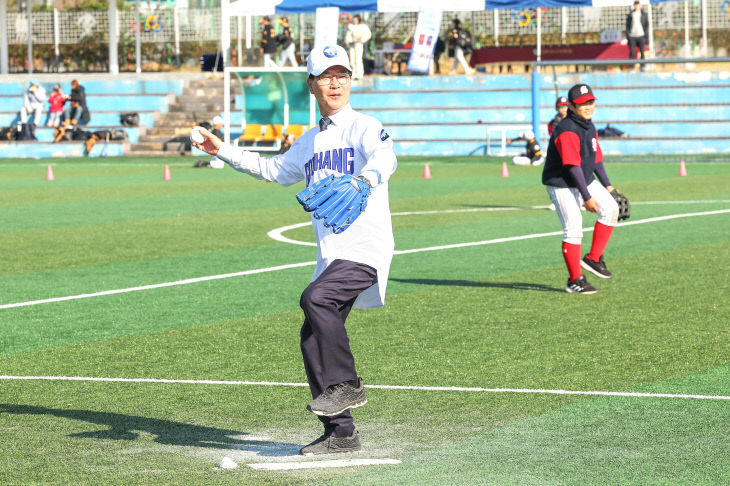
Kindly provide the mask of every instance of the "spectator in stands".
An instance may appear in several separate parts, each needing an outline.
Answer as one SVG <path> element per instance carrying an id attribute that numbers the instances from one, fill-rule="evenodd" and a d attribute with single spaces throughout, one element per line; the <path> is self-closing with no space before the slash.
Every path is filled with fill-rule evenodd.
<path id="1" fill-rule="evenodd" d="M 48 99 L 50 107 L 49 108 L 49 116 L 48 121 L 46 124 L 47 127 L 59 127 L 64 109 L 64 105 L 69 97 L 63 93 L 59 84 L 55 84 L 52 92 Z"/>
<path id="2" fill-rule="evenodd" d="M 529 165 L 538 166 L 542 164 L 545 159 L 541 147 L 537 142 L 533 130 L 527 130 L 518 137 L 507 141 L 508 145 L 518 141 L 522 141 L 526 142 L 525 150 L 522 154 L 513 157 L 513 163 L 516 165 Z"/>
<path id="3" fill-rule="evenodd" d="M 71 85 L 72 89 L 70 97 L 71 105 L 67 117 L 72 125 L 85 125 L 89 123 L 90 119 L 90 114 L 86 102 L 85 88 L 76 80 L 72 80 Z"/>
<path id="4" fill-rule="evenodd" d="M 221 139 L 225 138 L 222 130 L 224 123 L 222 116 L 215 116 L 211 121 L 212 128 L 210 130 L 212 133 Z"/>
<path id="5" fill-rule="evenodd" d="M 277 67 L 277 66 L 272 57 L 276 52 L 277 48 L 276 46 L 274 30 L 270 23 L 270 19 L 268 16 L 264 16 L 260 21 L 262 25 L 261 36 L 261 46 L 260 51 L 263 56 L 263 63 L 264 67 Z"/>
<path id="6" fill-rule="evenodd" d="M 359 14 L 355 14 L 348 26 L 345 41 L 349 48 L 349 57 L 352 63 L 353 70 L 352 79 L 361 79 L 364 75 L 363 57 L 364 51 L 364 46 L 371 38 L 371 32 L 367 24 L 363 23 Z"/>
<path id="7" fill-rule="evenodd" d="M 644 50 L 648 37 L 648 15 L 642 11 L 640 0 L 634 0 L 633 9 L 627 16 L 626 23 L 626 37 L 628 41 L 629 49 L 629 59 L 635 59 L 635 49 L 638 47 L 641 59 L 645 59 Z"/>
<path id="8" fill-rule="evenodd" d="M 293 67 L 298 66 L 295 53 L 295 44 L 293 40 L 293 33 L 291 27 L 289 26 L 287 17 L 281 17 L 279 20 L 282 29 L 280 34 L 276 36 L 276 41 L 281 47 L 281 53 L 280 51 L 278 66 L 283 67 L 288 60 Z"/>
<path id="9" fill-rule="evenodd" d="M 464 70 L 465 74 L 473 74 L 473 71 L 465 59 L 465 54 L 469 54 L 472 50 L 471 35 L 468 31 L 460 27 L 460 21 L 458 18 L 454 18 L 452 22 L 452 28 L 449 34 L 449 53 L 453 52 L 453 65 L 450 74 L 456 74 L 457 65 L 460 64 Z"/>
<path id="10" fill-rule="evenodd" d="M 20 120 L 23 124 L 28 123 L 31 114 L 34 114 L 35 126 L 40 124 L 43 110 L 43 106 L 46 100 L 46 93 L 44 89 L 35 78 L 30 80 L 28 89 L 24 95 L 24 102 L 20 112 Z"/>
<path id="11" fill-rule="evenodd" d="M 434 47 L 433 61 L 434 65 L 434 74 L 441 74 L 440 67 L 440 63 L 439 61 L 441 56 L 445 50 L 445 44 L 441 37 L 437 37 L 436 43 Z"/>
<path id="12" fill-rule="evenodd" d="M 554 129 L 567 115 L 568 110 L 569 102 L 567 98 L 561 95 L 556 101 L 555 108 L 556 106 L 557 113 L 548 125 L 548 132 L 551 137 Z"/>

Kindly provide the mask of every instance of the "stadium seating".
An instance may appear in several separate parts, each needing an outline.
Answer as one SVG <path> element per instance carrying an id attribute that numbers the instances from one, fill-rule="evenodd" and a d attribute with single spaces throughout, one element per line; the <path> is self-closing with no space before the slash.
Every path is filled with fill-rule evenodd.
<path id="1" fill-rule="evenodd" d="M 516 137 L 532 120 L 530 76 L 520 75 L 478 75 L 474 76 L 393 76 L 366 79 L 362 85 L 353 87 L 351 103 L 354 107 L 379 119 L 393 137 L 397 154 L 428 155 L 469 155 L 486 153 L 487 129 L 492 133 L 491 154 L 497 151 L 502 128 L 508 138 Z M 605 153 L 618 154 L 730 152 L 730 105 L 717 104 L 717 100 L 730 99 L 730 87 L 721 73 L 688 74 L 684 73 L 594 73 L 575 75 L 558 75 L 557 83 L 565 92 L 573 83 L 582 82 L 592 85 L 599 100 L 594 122 L 599 129 L 609 124 L 628 134 L 629 138 L 602 140 L 602 147 Z M 555 115 L 554 102 L 557 96 L 552 75 L 545 74 L 540 97 L 540 117 L 543 125 Z M 542 141 L 547 143 L 547 135 L 543 132 Z"/>
<path id="2" fill-rule="evenodd" d="M 87 102 L 91 115 L 91 120 L 88 126 L 83 126 L 83 130 L 92 131 L 117 129 L 126 131 L 127 141 L 115 141 L 108 144 L 94 147 L 90 156 L 105 155 L 122 155 L 130 144 L 136 144 L 148 128 L 152 128 L 160 114 L 166 114 L 176 95 L 182 94 L 184 83 L 183 79 L 151 79 L 147 80 L 123 79 L 113 81 L 101 80 L 85 80 L 80 76 L 80 81 L 86 90 Z M 77 141 L 53 144 L 53 129 L 40 126 L 36 130 L 37 142 L 1 142 L 0 157 L 27 157 L 78 156 L 84 155 L 83 144 Z M 0 127 L 11 127 L 17 125 L 19 118 L 18 112 L 27 85 L 27 81 L 0 82 Z M 126 127 L 121 125 L 120 114 L 131 112 L 139 114 L 139 127 Z M 47 77 L 39 77 L 41 83 L 49 94 L 54 83 Z M 70 92 L 70 82 L 60 82 L 64 92 Z M 46 105 L 43 116 L 44 125 L 48 114 Z"/>

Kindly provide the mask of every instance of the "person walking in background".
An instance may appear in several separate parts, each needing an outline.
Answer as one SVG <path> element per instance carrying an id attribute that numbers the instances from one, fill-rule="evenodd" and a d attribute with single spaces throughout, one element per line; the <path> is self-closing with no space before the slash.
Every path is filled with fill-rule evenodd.
<path id="1" fill-rule="evenodd" d="M 43 111 L 43 107 L 46 100 L 46 90 L 39 84 L 38 80 L 34 78 L 29 81 L 29 86 L 24 95 L 23 105 L 20 110 L 20 121 L 24 124 L 28 122 L 32 113 L 34 117 L 34 123 L 37 127 L 41 123 L 41 119 Z"/>
<path id="2" fill-rule="evenodd" d="M 451 54 L 453 51 L 453 65 L 450 74 L 456 74 L 457 66 L 460 64 L 464 70 L 465 74 L 473 74 L 474 71 L 471 68 L 465 58 L 465 54 L 469 54 L 472 48 L 471 39 L 471 34 L 466 30 L 460 27 L 461 22 L 458 18 L 454 18 L 452 22 L 452 28 L 449 34 L 449 50 Z"/>
<path id="3" fill-rule="evenodd" d="M 444 52 L 446 47 L 444 42 L 439 35 L 436 40 L 436 43 L 434 47 L 433 59 L 434 67 L 434 74 L 441 74 L 440 67 L 440 57 Z"/>
<path id="4" fill-rule="evenodd" d="M 371 38 L 371 33 L 370 28 L 366 24 L 362 22 L 360 15 L 356 14 L 348 25 L 345 41 L 349 48 L 349 55 L 353 65 L 353 79 L 361 79 L 364 75 L 364 67 L 363 62 L 364 46 Z"/>
<path id="5" fill-rule="evenodd" d="M 273 27 L 271 25 L 269 16 L 264 16 L 260 21 L 262 25 L 261 36 L 261 46 L 260 51 L 263 56 L 263 63 L 264 67 L 277 67 L 277 66 L 272 57 L 276 52 L 277 48 L 275 40 L 275 35 Z"/>
<path id="6" fill-rule="evenodd" d="M 648 15 L 642 11 L 640 0 L 634 0 L 633 9 L 627 16 L 626 23 L 626 36 L 629 47 L 629 59 L 636 59 L 635 51 L 638 46 L 641 59 L 645 59 L 644 49 L 647 42 L 649 29 L 648 22 Z"/>
<path id="7" fill-rule="evenodd" d="M 577 84 L 569 90 L 569 114 L 554 130 L 549 143 L 542 179 L 563 228 L 562 251 L 569 275 L 565 291 L 569 293 L 594 294 L 599 291 L 588 283 L 581 270 L 583 268 L 600 278 L 612 278 L 613 274 L 607 268 L 603 255 L 619 216 L 618 204 L 610 193 L 613 189 L 603 163 L 603 156 L 592 119 L 595 109 L 596 98 L 587 84 Z M 581 261 L 581 244 L 583 233 L 581 207 L 599 216 L 594 227 L 591 249 Z"/>
<path id="8" fill-rule="evenodd" d="M 287 17 L 280 17 L 279 22 L 282 28 L 281 33 L 277 35 L 276 40 L 281 47 L 278 64 L 278 66 L 283 67 L 288 60 L 293 68 L 298 66 L 295 53 L 295 48 L 296 46 L 293 40 L 293 32 L 290 26 L 289 26 Z"/>
<path id="9" fill-rule="evenodd" d="M 547 127 L 548 129 L 548 134 L 551 136 L 554 130 L 561 121 L 566 117 L 568 112 L 569 102 L 567 98 L 561 95 L 556 101 L 555 106 L 557 113 L 553 119 L 549 123 Z"/>
<path id="10" fill-rule="evenodd" d="M 71 84 L 72 88 L 70 96 L 70 108 L 67 116 L 72 126 L 89 124 L 90 116 L 86 100 L 85 88 L 76 80 L 72 80 Z"/>
<path id="11" fill-rule="evenodd" d="M 62 92 L 60 85 L 56 84 L 54 87 L 52 92 L 48 99 L 49 105 L 49 118 L 46 124 L 47 127 L 60 127 L 61 117 L 64 111 L 64 105 L 69 98 L 69 97 Z"/>
<path id="12" fill-rule="evenodd" d="M 237 171 L 285 186 L 304 182 L 308 190 L 326 181 L 342 181 L 367 198 L 365 209 L 349 226 L 337 231 L 312 213 L 312 224 L 317 244 L 317 265 L 310 283 L 301 295 L 300 305 L 304 313 L 304 321 L 300 333 L 300 347 L 313 400 L 306 406 L 324 425 L 324 434 L 300 450 L 302 456 L 359 451 L 361 444 L 350 410 L 367 402 L 363 380 L 358 375 L 345 324 L 351 308 L 383 307 L 388 276 L 394 249 L 394 243 L 389 205 L 388 181 L 398 166 L 392 140 L 377 119 L 354 110 L 349 103 L 352 70 L 345 49 L 338 45 L 315 46 L 307 61 L 307 87 L 316 100 L 322 117 L 318 124 L 298 138 L 286 153 L 268 158 L 222 142 L 205 129 L 199 129 L 204 138 L 203 143 L 192 143 L 195 147 L 220 158 Z"/>

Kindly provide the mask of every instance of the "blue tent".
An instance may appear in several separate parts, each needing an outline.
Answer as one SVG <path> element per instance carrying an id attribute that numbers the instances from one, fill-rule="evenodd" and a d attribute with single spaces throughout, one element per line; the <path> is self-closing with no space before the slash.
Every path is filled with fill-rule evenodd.
<path id="1" fill-rule="evenodd" d="M 326 7 L 336 7 L 345 12 L 398 12 L 419 11 L 430 6 L 422 0 L 262 0 L 254 2 L 250 0 L 239 0 L 230 4 L 230 15 L 263 15 L 309 13 L 315 12 L 317 8 Z M 484 10 L 566 6 L 571 7 L 594 6 L 594 1 L 590 0 L 451 0 L 448 4 L 448 11 L 479 11 Z M 605 0 L 595 0 L 596 7 L 600 5 Z M 626 5 L 632 3 L 627 0 Z"/>

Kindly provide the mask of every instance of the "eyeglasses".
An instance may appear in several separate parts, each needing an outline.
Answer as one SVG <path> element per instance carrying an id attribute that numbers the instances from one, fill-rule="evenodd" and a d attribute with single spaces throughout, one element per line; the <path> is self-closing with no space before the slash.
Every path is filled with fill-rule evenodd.
<path id="1" fill-rule="evenodd" d="M 331 85 L 332 79 L 336 79 L 339 85 L 343 86 L 347 85 L 350 81 L 351 76 L 347 73 L 340 73 L 333 75 L 323 75 L 316 77 L 316 81 L 318 85 L 323 87 Z"/>

